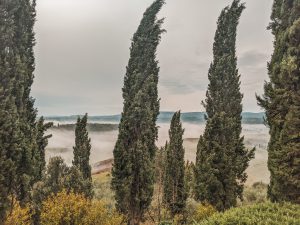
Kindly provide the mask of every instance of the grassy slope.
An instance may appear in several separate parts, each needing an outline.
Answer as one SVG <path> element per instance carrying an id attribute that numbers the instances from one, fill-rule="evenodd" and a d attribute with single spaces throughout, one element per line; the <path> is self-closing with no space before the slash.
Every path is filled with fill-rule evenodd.
<path id="1" fill-rule="evenodd" d="M 108 172 L 104 172 L 99 174 L 93 175 L 94 190 L 95 198 L 101 200 L 103 200 L 106 204 L 110 206 L 114 206 L 114 202 L 115 204 L 113 193 L 111 189 L 110 190 L 111 174 Z"/>

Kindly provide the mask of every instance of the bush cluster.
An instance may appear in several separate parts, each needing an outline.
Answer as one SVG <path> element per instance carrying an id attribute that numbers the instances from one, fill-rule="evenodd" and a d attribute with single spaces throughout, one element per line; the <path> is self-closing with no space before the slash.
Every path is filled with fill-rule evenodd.
<path id="1" fill-rule="evenodd" d="M 288 203 L 274 203 L 266 202 L 268 203 L 263 203 L 247 206 L 237 208 L 233 208 L 223 213 L 217 213 L 213 215 L 206 220 L 196 225 L 258 225 L 300 225 L 300 205 L 295 205 Z"/>

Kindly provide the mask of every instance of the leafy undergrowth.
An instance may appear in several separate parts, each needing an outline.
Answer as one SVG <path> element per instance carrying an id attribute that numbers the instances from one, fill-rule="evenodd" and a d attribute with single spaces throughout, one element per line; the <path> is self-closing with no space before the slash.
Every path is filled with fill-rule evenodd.
<path id="1" fill-rule="evenodd" d="M 300 205 L 295 205 L 288 203 L 280 203 L 282 204 L 266 202 L 268 203 L 263 203 L 231 209 L 223 213 L 217 213 L 213 215 L 206 220 L 202 222 L 196 225 L 300 225 Z"/>
<path id="2" fill-rule="evenodd" d="M 243 206 L 250 205 L 254 204 L 267 202 L 267 191 L 268 185 L 261 182 L 257 182 L 250 186 L 246 186 L 243 193 L 244 201 L 240 202 L 239 202 L 238 206 Z"/>

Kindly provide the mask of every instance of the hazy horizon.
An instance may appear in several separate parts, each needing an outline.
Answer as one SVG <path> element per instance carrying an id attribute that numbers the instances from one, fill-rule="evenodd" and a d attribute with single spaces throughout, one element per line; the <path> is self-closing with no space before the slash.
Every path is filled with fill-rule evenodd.
<path id="1" fill-rule="evenodd" d="M 41 116 L 48 117 L 70 117 L 79 116 L 83 116 L 86 114 L 84 113 L 80 114 L 71 114 L 51 115 L 43 115 Z M 121 115 L 122 112 L 118 112 L 120 113 L 116 113 L 108 114 L 110 113 L 104 114 L 88 114 L 89 117 L 94 117 L 101 116 L 99 117 L 112 116 L 117 116 Z M 205 111 L 182 111 L 181 109 L 181 114 L 192 113 L 205 113 Z M 241 113 L 252 113 L 256 114 L 265 113 L 265 112 L 261 110 L 262 111 L 256 111 L 258 112 L 252 111 L 244 111 Z M 164 111 L 160 111 L 160 113 L 174 113 L 177 111 L 166 111 L 162 110 Z"/>

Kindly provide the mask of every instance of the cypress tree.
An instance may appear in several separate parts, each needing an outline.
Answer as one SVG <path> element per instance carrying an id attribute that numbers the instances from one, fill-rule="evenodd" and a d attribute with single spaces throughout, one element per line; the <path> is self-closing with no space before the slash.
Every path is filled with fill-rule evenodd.
<path id="1" fill-rule="evenodd" d="M 265 83 L 263 97 L 258 97 L 258 102 L 266 111 L 266 122 L 270 129 L 270 139 L 268 147 L 268 166 L 271 175 L 268 193 L 269 198 L 273 201 L 289 201 L 300 204 L 300 135 L 300 123 L 299 119 L 300 107 L 300 84 L 299 75 L 300 71 L 299 67 L 300 57 L 299 51 L 300 41 L 299 35 L 300 31 L 300 2 L 296 0 L 291 0 L 287 1 L 281 0 L 274 1 L 271 19 L 272 21 L 269 27 L 275 37 L 274 46 L 274 51 L 271 61 L 268 66 L 270 81 Z"/>
<path id="2" fill-rule="evenodd" d="M 87 129 L 87 121 L 88 115 L 86 114 L 81 118 L 79 117 L 76 124 L 75 135 L 75 145 L 73 149 L 74 158 L 73 162 L 73 166 L 78 168 L 78 169 L 82 174 L 83 178 L 86 182 L 85 194 L 87 198 L 92 196 L 92 184 L 91 167 L 89 163 L 90 157 L 91 145 L 89 135 Z M 72 169 L 73 173 L 77 170 Z"/>
<path id="3" fill-rule="evenodd" d="M 22 139 L 21 138 L 21 133 L 19 127 L 19 122 L 17 110 L 13 93 L 14 78 L 13 69 L 15 55 L 13 50 L 14 44 L 13 40 L 14 34 L 14 22 L 12 12 L 14 9 L 14 5 L 9 1 L 1 1 L 0 4 L 0 79 L 0 221 L 3 221 L 7 211 L 11 206 L 12 199 L 16 193 L 17 179 L 17 167 L 20 159 Z"/>
<path id="4" fill-rule="evenodd" d="M 35 20 L 35 1 L 27 0 L 18 0 L 14 1 L 8 0 L 0 1 L 0 27 L 1 31 L 0 44 L 1 57 L 0 68 L 0 92 L 1 118 L 2 122 L 0 126 L 1 140 L 1 160 L 0 164 L 3 165 L 0 176 L 1 187 L 4 183 L 3 190 L 8 195 L 15 196 L 24 204 L 30 200 L 30 195 L 33 184 L 41 178 L 41 171 L 45 165 L 45 161 L 43 156 L 49 136 L 44 136 L 44 132 L 50 125 L 45 123 L 43 128 L 38 129 L 36 121 L 36 110 L 34 107 L 34 101 L 30 96 L 31 86 L 33 81 L 34 63 L 34 58 L 33 49 L 35 42 L 33 28 Z M 40 145 L 37 143 L 40 139 Z"/>
<path id="5" fill-rule="evenodd" d="M 35 62 L 33 48 L 35 44 L 34 30 L 35 16 L 36 18 L 35 7 L 35 0 L 18 0 L 14 1 L 6 0 L 1 2 L 11 17 L 11 22 L 10 29 L 12 29 L 10 38 L 13 43 L 8 51 L 14 56 L 10 58 L 10 63 L 11 69 L 9 78 L 12 83 L 12 92 L 11 90 L 12 99 L 14 99 L 18 116 L 18 126 L 21 133 L 20 137 L 21 141 L 21 156 L 19 161 L 17 164 L 17 191 L 16 193 L 19 201 L 23 204 L 30 200 L 30 195 L 33 184 L 41 178 L 41 165 L 46 164 L 39 161 L 42 160 L 40 150 L 44 150 L 45 145 L 43 145 L 43 149 L 41 149 L 37 142 L 39 138 L 44 135 L 44 131 L 42 129 L 38 130 L 36 118 L 37 111 L 34 107 L 34 99 L 30 96 L 31 88 L 34 77 Z M 42 131 L 42 135 L 38 133 Z M 46 124 L 45 128 L 49 126 Z M 50 136 L 44 138 L 46 139 Z"/>
<path id="6" fill-rule="evenodd" d="M 166 169 L 165 168 L 164 191 L 164 201 L 167 206 L 170 210 L 173 215 L 179 214 L 183 213 L 186 205 L 187 193 L 185 187 L 185 164 L 184 157 L 185 151 L 183 147 L 183 136 L 184 130 L 181 123 L 180 118 L 180 111 L 174 114 L 172 118 L 169 133 L 170 142 L 169 143 L 166 150 L 166 159 L 165 163 Z"/>
<path id="7" fill-rule="evenodd" d="M 19 201 L 24 204 L 30 200 L 30 192 L 34 183 L 37 181 L 38 167 L 39 163 L 36 158 L 38 149 L 37 143 L 36 116 L 37 112 L 33 105 L 34 105 L 34 100 L 30 97 L 31 86 L 33 82 L 34 60 L 33 48 L 35 43 L 33 28 L 35 20 L 35 1 L 25 0 L 15 1 L 14 20 L 15 27 L 14 34 L 14 48 L 13 50 L 15 54 L 14 77 L 15 77 L 14 94 L 15 99 L 20 122 L 20 130 L 21 128 L 23 142 L 21 158 L 18 164 L 18 191 L 17 196 Z"/>
<path id="8" fill-rule="evenodd" d="M 206 96 L 206 100 L 203 104 L 206 110 L 206 125 L 204 133 L 200 138 L 197 149 L 195 177 L 196 175 L 196 199 L 200 201 L 205 201 L 209 203 L 219 210 L 224 210 L 236 205 L 238 197 L 242 199 L 243 186 L 247 178 L 245 171 L 248 166 L 250 159 L 254 157 L 254 148 L 250 151 L 246 150 L 241 135 L 242 128 L 241 126 L 242 100 L 243 96 L 240 92 L 240 76 L 238 73 L 236 51 L 236 32 L 239 19 L 245 7 L 239 0 L 234 0 L 232 5 L 223 9 L 218 20 L 213 49 L 214 58 L 209 70 L 208 76 L 209 80 L 208 90 Z"/>
<path id="9" fill-rule="evenodd" d="M 136 32 L 133 37 L 130 52 L 130 57 L 125 76 L 123 91 L 124 105 L 121 119 L 119 127 L 119 135 L 113 152 L 114 156 L 114 163 L 112 173 L 112 188 L 115 192 L 116 206 L 120 212 L 127 215 L 129 224 L 138 224 L 142 221 L 144 214 L 150 205 L 153 193 L 154 177 L 154 161 L 156 149 L 155 142 L 157 138 L 157 132 L 156 122 L 159 111 L 159 103 L 157 89 L 159 67 L 156 58 L 156 50 L 161 38 L 162 31 L 161 26 L 164 20 L 157 20 L 156 16 L 164 3 L 164 0 L 156 0 L 146 11 Z"/>

